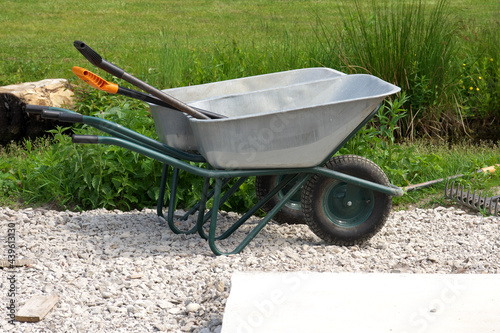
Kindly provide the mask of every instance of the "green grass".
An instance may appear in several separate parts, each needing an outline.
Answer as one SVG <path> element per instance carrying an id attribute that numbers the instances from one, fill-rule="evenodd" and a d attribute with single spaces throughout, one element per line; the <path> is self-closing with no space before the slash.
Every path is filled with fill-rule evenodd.
<path id="1" fill-rule="evenodd" d="M 52 77 L 62 77 L 78 83 L 70 69 L 75 65 L 95 70 L 71 45 L 75 39 L 83 40 L 109 60 L 160 89 L 311 66 L 327 66 L 347 72 L 366 71 L 399 85 L 411 96 L 407 106 L 410 112 L 405 121 L 403 135 L 442 135 L 452 127 L 461 135 L 462 121 L 479 117 L 500 117 L 500 56 L 499 52 L 500 26 L 496 14 L 500 9 L 500 4 L 497 0 L 425 1 L 379 1 L 367 0 L 345 1 L 207 1 L 196 0 L 186 1 L 73 1 L 4 1 L 0 3 L 0 86 Z"/>
<path id="2" fill-rule="evenodd" d="M 224 1 L 194 0 L 144 1 L 134 0 L 106 1 L 88 0 L 84 1 L 68 0 L 39 1 L 35 0 L 0 1 L 0 61 L 1 85 L 11 84 L 32 79 L 55 77 L 72 78 L 71 69 L 73 65 L 90 66 L 73 47 L 72 42 L 77 39 L 85 41 L 111 60 L 137 74 L 147 74 L 147 62 L 156 62 L 164 39 L 176 42 L 176 47 L 191 49 L 195 48 L 201 53 L 211 53 L 214 41 L 222 44 L 234 42 L 246 53 L 246 48 L 259 47 L 271 44 L 280 45 L 284 39 L 295 41 L 302 38 L 310 42 L 314 39 L 318 19 L 330 26 L 337 26 L 341 24 L 339 8 L 344 8 L 349 2 L 339 5 L 337 1 L 305 1 L 301 0 L 281 1 L 242 1 L 228 0 Z M 497 0 L 462 0 L 449 3 L 453 10 L 465 22 L 472 22 L 476 26 L 487 26 L 496 19 L 499 6 Z"/>
<path id="3" fill-rule="evenodd" d="M 432 156 L 435 158 L 429 160 L 430 163 L 421 169 L 421 173 L 415 178 L 415 182 L 407 185 L 417 185 L 428 181 L 441 179 L 457 175 L 462 175 L 464 176 L 453 180 L 467 189 L 475 190 L 489 196 L 497 195 L 500 193 L 498 189 L 500 185 L 500 169 L 497 168 L 496 173 L 481 172 L 477 172 L 482 168 L 498 164 L 500 160 L 498 154 L 498 146 L 492 144 L 474 145 L 469 142 L 464 142 L 451 146 L 441 143 L 432 143 L 419 141 L 410 145 L 404 145 L 403 149 L 413 152 L 414 155 L 419 157 Z M 444 191 L 446 180 L 426 188 L 422 188 L 406 193 L 402 198 L 394 198 L 394 204 L 397 209 L 405 209 L 409 207 L 433 208 L 437 206 L 448 206 L 456 203 L 445 198 Z"/>
<path id="4" fill-rule="evenodd" d="M 0 204 L 14 207 L 27 206 L 49 205 L 53 208 L 74 210 L 104 207 L 110 209 L 116 208 L 126 210 L 135 208 L 150 207 L 155 204 L 158 193 L 161 164 L 153 160 L 117 147 L 93 145 L 73 145 L 61 130 L 53 131 L 54 139 L 40 139 L 33 142 L 27 141 L 0 149 Z M 397 144 L 394 139 L 394 127 L 398 117 L 405 111 L 399 108 L 404 101 L 403 96 L 380 111 L 376 118 L 380 126 L 367 126 L 341 150 L 343 154 L 354 153 L 371 159 L 385 171 L 392 183 L 401 187 L 458 174 L 466 174 L 462 181 L 476 189 L 487 189 L 500 184 L 499 173 L 480 178 L 473 172 L 481 168 L 499 163 L 498 146 L 490 144 L 473 145 L 466 141 L 452 146 L 442 142 L 417 141 L 413 143 Z M 152 120 L 143 104 L 120 97 L 110 97 L 101 92 L 88 90 L 86 100 L 78 103 L 78 111 L 89 114 L 89 105 L 97 115 L 136 130 L 152 138 L 156 138 Z M 403 207 L 423 201 L 426 206 L 443 204 L 443 183 L 428 189 L 412 192 L 401 198 L 395 198 L 395 205 Z M 201 179 L 186 173 L 181 173 L 178 197 L 181 207 L 190 207 L 199 199 L 202 183 Z M 224 209 L 245 212 L 249 204 L 254 201 L 253 180 L 249 180 Z M 75 131 L 80 134 L 98 134 L 93 128 L 75 126 Z"/>
<path id="5" fill-rule="evenodd" d="M 457 120 L 474 121 L 500 116 L 499 77 L 499 25 L 497 15 L 500 5 L 497 0 L 424 1 L 422 8 L 419 1 L 274 1 L 221 1 L 199 0 L 143 1 L 135 0 L 113 1 L 43 1 L 0 1 L 0 85 L 58 77 L 66 78 L 81 86 L 70 70 L 74 66 L 82 66 L 109 79 L 103 72 L 94 68 L 72 46 L 76 38 L 87 43 L 107 59 L 137 76 L 160 88 L 189 85 L 291 69 L 323 65 L 347 72 L 364 70 L 400 85 L 409 98 L 402 108 L 384 108 L 381 114 L 343 149 L 342 153 L 356 153 L 371 159 L 381 166 L 395 185 L 404 186 L 466 172 L 497 163 L 500 159 L 497 146 L 463 143 L 451 145 L 435 136 L 433 142 L 403 143 L 400 137 L 411 136 L 401 123 L 404 116 L 415 122 L 415 114 L 429 111 L 438 116 L 421 116 L 430 134 L 458 131 L 466 125 Z M 129 209 L 153 205 L 158 191 L 159 163 L 113 148 L 73 146 L 67 138 L 55 131 L 54 138 L 16 144 L 0 149 L 0 205 L 34 205 L 50 203 L 60 208 L 83 209 L 97 207 Z M 110 119 L 155 138 L 152 123 L 143 104 L 85 89 L 79 95 L 78 111 L 87 114 L 102 112 Z M 181 181 L 180 203 L 188 206 L 198 197 L 200 182 L 186 174 Z M 231 209 L 243 211 L 253 198 L 251 186 L 247 183 L 242 194 L 230 203 Z M 432 189 L 415 192 L 397 200 L 400 205 L 410 204 L 442 189 L 437 186 Z M 478 178 L 470 177 L 463 178 L 478 188 L 497 186 L 497 176 Z M 436 3 L 447 4 L 434 20 L 430 15 Z M 427 8 L 413 15 L 399 6 L 404 3 L 416 10 Z M 444 46 L 453 48 L 442 58 Z M 93 133 L 90 129 L 78 128 L 84 133 Z M 445 123 L 452 129 L 439 129 Z M 133 113 L 122 113 L 129 108 Z"/>
<path id="6" fill-rule="evenodd" d="M 171 40 L 176 39 L 176 47 L 197 48 L 201 53 L 212 49 L 213 41 L 222 43 L 235 41 L 239 44 L 248 45 L 273 42 L 279 44 L 281 35 L 287 31 L 293 34 L 310 34 L 316 11 L 333 13 L 334 9 L 328 1 L 319 1 L 311 5 L 303 1 L 207 1 L 201 0 L 183 1 L 98 1 L 94 0 L 80 1 L 54 1 L 1 1 L 0 6 L 0 25 L 0 57 L 3 63 L 1 68 L 10 82 L 1 79 L 0 85 L 17 81 L 47 77 L 73 77 L 70 70 L 73 65 L 90 66 L 72 46 L 73 41 L 77 39 L 84 41 L 101 52 L 105 57 L 138 74 L 144 73 L 147 68 L 140 63 L 156 60 L 162 40 L 166 35 Z M 38 66 L 38 70 L 31 69 Z"/>

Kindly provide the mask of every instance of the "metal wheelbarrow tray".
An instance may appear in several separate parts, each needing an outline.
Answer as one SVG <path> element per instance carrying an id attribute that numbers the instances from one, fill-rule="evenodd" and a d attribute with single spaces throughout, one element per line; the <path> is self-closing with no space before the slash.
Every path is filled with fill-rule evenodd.
<path id="1" fill-rule="evenodd" d="M 162 90 L 166 93 L 186 103 L 190 104 L 201 99 L 206 99 L 223 96 L 276 88 L 316 81 L 345 75 L 344 73 L 328 68 L 307 68 L 241 78 L 198 85 Z M 183 150 L 190 151 L 194 151 L 198 149 L 187 115 L 166 107 L 150 104 L 151 111 L 154 119 L 157 133 L 162 142 L 172 147 Z M 235 110 L 228 109 L 224 110 L 218 110 L 218 114 L 231 115 Z"/>
<path id="2" fill-rule="evenodd" d="M 172 232 L 182 234 L 197 233 L 208 242 L 211 249 L 216 255 L 240 252 L 280 210 L 293 200 L 300 201 L 299 210 L 310 229 L 327 243 L 345 245 L 357 244 L 370 238 L 382 228 L 390 212 L 393 196 L 403 196 L 403 191 L 391 184 L 381 169 L 374 163 L 362 157 L 352 155 L 331 157 L 375 114 L 384 98 L 399 91 L 399 88 L 370 75 L 347 75 L 334 71 L 325 71 L 325 75 L 302 80 L 297 79 L 284 83 L 263 84 L 263 89 L 252 89 L 252 78 L 239 79 L 247 84 L 244 90 L 241 85 L 232 86 L 233 80 L 211 84 L 215 91 L 207 96 L 199 96 L 197 101 L 191 100 L 190 105 L 229 116 L 223 119 L 199 120 L 180 113 L 189 129 L 196 145 L 195 149 L 201 153 L 185 151 L 152 139 L 112 122 L 99 118 L 81 115 L 65 109 L 41 106 L 28 106 L 27 110 L 44 118 L 90 125 L 111 136 L 73 136 L 73 143 L 107 144 L 119 146 L 139 153 L 164 163 L 157 206 L 157 215 L 162 216 L 169 177 L 170 181 L 170 199 L 166 219 Z M 260 181 L 259 201 L 233 225 L 218 234 L 217 219 L 219 209 L 249 177 L 274 180 L 264 187 Z M 179 175 L 180 170 L 202 177 L 204 182 L 201 198 L 180 220 L 184 220 L 198 212 L 194 226 L 181 231 L 174 216 Z M 261 208 L 268 213 L 232 251 L 223 251 L 217 246 L 218 241 L 228 238 Z M 179 88 L 179 94 L 206 89 L 207 85 Z M 169 113 L 154 106 L 155 121 Z M 204 168 L 189 162 L 206 162 Z M 207 201 L 213 198 L 212 208 L 207 210 Z M 230 94 L 220 95 L 226 87 Z M 283 72 L 274 77 L 287 77 Z M 170 168 L 174 172 L 169 176 Z"/>
<path id="3" fill-rule="evenodd" d="M 343 143 L 359 126 L 369 120 L 380 103 L 385 97 L 399 91 L 398 87 L 383 81 L 373 76 L 361 75 L 348 75 L 276 88 L 214 98 L 193 103 L 192 105 L 209 111 L 228 110 L 226 114 L 230 118 L 205 121 L 189 117 L 198 149 L 211 165 L 217 168 L 299 168 L 319 165 L 341 147 Z"/>

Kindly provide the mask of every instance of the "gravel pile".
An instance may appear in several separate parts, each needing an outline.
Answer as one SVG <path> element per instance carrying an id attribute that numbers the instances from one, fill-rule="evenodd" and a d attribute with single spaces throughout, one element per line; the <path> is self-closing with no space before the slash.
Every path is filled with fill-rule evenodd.
<path id="1" fill-rule="evenodd" d="M 174 235 L 152 209 L 129 212 L 97 210 L 80 213 L 30 209 L 15 211 L 8 208 L 0 208 L 2 259 L 7 257 L 7 223 L 15 223 L 16 240 L 15 245 L 17 259 L 30 258 L 34 260 L 33 266 L 16 268 L 16 305 L 21 306 L 34 295 L 56 294 L 60 297 L 57 306 L 39 323 L 10 323 L 5 305 L 9 303 L 7 274 L 11 274 L 11 268 L 2 271 L 0 325 L 2 331 L 43 332 L 191 332 L 204 333 L 220 331 L 226 299 L 229 295 L 231 274 L 236 271 L 296 271 L 341 272 L 430 273 L 500 273 L 500 218 L 479 216 L 459 209 L 438 207 L 432 210 L 417 209 L 392 213 L 386 226 L 365 245 L 351 247 L 325 246 L 305 225 L 280 225 L 272 223 L 265 227 L 241 254 L 226 257 L 213 255 L 206 242 L 197 235 Z M 239 217 L 233 213 L 221 213 L 221 220 L 230 223 Z M 227 250 L 234 246 L 231 240 L 224 244 Z M 257 223 L 255 219 L 250 221 L 249 228 Z"/>

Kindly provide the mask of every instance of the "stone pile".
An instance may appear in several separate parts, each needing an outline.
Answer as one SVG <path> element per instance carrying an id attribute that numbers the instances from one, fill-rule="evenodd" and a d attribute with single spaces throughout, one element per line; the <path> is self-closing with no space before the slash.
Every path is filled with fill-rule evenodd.
<path id="1" fill-rule="evenodd" d="M 60 301 L 43 320 L 37 323 L 21 323 L 9 324 L 6 310 L 0 311 L 0 325 L 5 332 L 152 332 L 156 331 L 209 333 L 221 331 L 225 303 L 230 291 L 230 278 L 234 271 L 279 271 L 352 272 L 419 273 L 500 274 L 500 217 L 485 217 L 454 208 L 416 209 L 392 213 L 386 226 L 365 245 L 351 247 L 327 246 L 303 225 L 280 225 L 272 223 L 265 227 L 242 253 L 226 257 L 213 255 L 206 242 L 196 235 L 185 236 L 173 234 L 151 209 L 129 212 L 98 210 L 79 213 L 34 209 L 14 210 L 0 207 L 2 258 L 7 256 L 7 223 L 15 223 L 17 259 L 34 259 L 31 266 L 12 269 L 4 268 L 2 277 L 15 271 L 16 281 L 16 305 L 20 306 L 34 295 L 56 294 Z M 7 281 L 2 278 L 1 304 L 8 304 Z M 221 220 L 230 223 L 239 217 L 233 213 L 221 213 Z M 234 245 L 231 239 L 222 245 L 229 249 Z M 254 226 L 258 219 L 251 219 L 249 225 Z"/>

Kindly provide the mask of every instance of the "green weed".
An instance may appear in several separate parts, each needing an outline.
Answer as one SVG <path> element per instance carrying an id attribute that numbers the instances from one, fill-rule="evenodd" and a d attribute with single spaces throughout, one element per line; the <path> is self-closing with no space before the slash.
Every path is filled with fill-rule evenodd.
<path id="1" fill-rule="evenodd" d="M 455 65 L 460 76 L 460 81 L 456 84 L 458 95 L 459 105 L 464 117 L 479 119 L 500 116 L 500 67 L 499 63 L 500 51 L 500 47 L 498 42 L 500 38 L 500 24 L 498 21 L 489 27 L 483 27 L 478 31 L 472 31 L 467 34 L 471 35 L 467 39 L 462 57 L 463 61 Z M 480 40 L 478 36 L 484 37 Z"/>
<path id="2" fill-rule="evenodd" d="M 368 72 L 403 87 L 403 94 L 383 105 L 375 119 L 340 151 L 366 156 L 381 166 L 395 185 L 404 186 L 451 175 L 498 163 L 498 146 L 472 146 L 462 142 L 452 146 L 434 142 L 406 144 L 402 138 L 439 133 L 449 119 L 492 117 L 500 112 L 498 23 L 496 16 L 498 1 L 384 1 L 343 1 L 338 6 L 329 1 L 219 1 L 217 6 L 205 1 L 173 1 L 155 4 L 137 1 L 103 4 L 94 0 L 86 1 L 87 8 L 80 8 L 80 2 L 55 0 L 50 6 L 34 1 L 0 3 L 3 15 L 0 54 L 0 85 L 56 77 L 73 78 L 70 69 L 73 65 L 88 67 L 88 62 L 71 46 L 74 39 L 83 39 L 108 59 L 153 85 L 163 89 L 305 67 L 326 66 L 348 72 Z M 156 202 L 161 167 L 159 163 L 116 147 L 85 146 L 73 145 L 61 128 L 52 132 L 48 138 L 11 145 L 0 153 L 0 203 L 17 201 L 19 197 L 29 204 L 53 202 L 63 208 L 85 209 L 99 207 L 129 209 L 150 206 Z M 153 123 L 144 104 L 78 86 L 76 112 L 102 117 L 157 139 Z M 199 199 L 203 179 L 181 172 L 178 200 L 181 207 L 188 207 Z M 248 180 L 226 206 L 236 211 L 244 211 L 254 199 L 252 181 Z M 75 125 L 72 130 L 80 134 L 99 134 L 91 128 Z M 29 13 L 34 13 L 41 18 L 54 18 L 54 9 L 58 9 L 58 20 L 33 20 Z M 97 70 L 100 76 L 123 85 L 127 84 Z M 420 194 L 412 194 L 396 200 L 417 200 Z M 85 20 L 74 21 L 74 12 L 79 12 Z M 483 181 L 486 187 L 496 180 L 488 178 Z M 97 7 L 101 15 L 91 15 Z M 102 19 L 110 24 L 101 26 Z"/>

